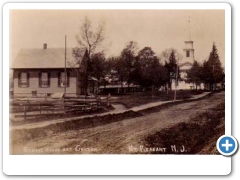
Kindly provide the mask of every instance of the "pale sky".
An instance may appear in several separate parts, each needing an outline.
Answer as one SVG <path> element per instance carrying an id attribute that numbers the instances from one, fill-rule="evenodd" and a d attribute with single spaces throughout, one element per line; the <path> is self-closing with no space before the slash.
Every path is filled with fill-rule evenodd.
<path id="1" fill-rule="evenodd" d="M 107 56 L 115 55 L 119 55 L 121 51 L 129 41 L 137 41 L 140 50 L 147 46 L 151 47 L 156 54 L 160 55 L 162 51 L 168 48 L 175 48 L 179 53 L 183 54 L 184 44 L 184 40 L 189 40 L 188 19 L 190 19 L 190 24 L 191 40 L 194 41 L 195 59 L 200 62 L 207 59 L 211 50 L 213 42 L 216 44 L 222 65 L 225 66 L 225 15 L 224 10 L 11 10 L 10 15 L 10 56 L 12 61 L 14 59 L 21 48 L 42 48 L 43 43 L 47 43 L 49 48 L 64 48 L 64 38 L 67 34 L 67 44 L 68 48 L 77 46 L 76 36 L 79 32 L 79 28 L 86 15 L 92 22 L 93 26 L 97 26 L 100 21 L 104 21 L 105 25 L 105 32 L 106 38 L 103 44 Z"/>

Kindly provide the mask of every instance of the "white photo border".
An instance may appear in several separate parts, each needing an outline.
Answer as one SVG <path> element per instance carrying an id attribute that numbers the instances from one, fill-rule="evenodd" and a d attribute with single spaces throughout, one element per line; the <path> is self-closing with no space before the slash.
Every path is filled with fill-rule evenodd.
<path id="1" fill-rule="evenodd" d="M 231 6 L 226 3 L 6 3 L 3 8 L 3 95 L 3 172 L 8 175 L 228 175 L 231 171 L 231 157 L 225 157 L 221 155 L 9 155 L 9 77 L 9 56 L 10 52 L 9 45 L 9 24 L 10 20 L 9 13 L 11 9 L 95 9 L 187 9 L 221 9 L 225 10 L 225 77 L 226 81 L 225 86 L 225 135 L 231 135 Z"/>

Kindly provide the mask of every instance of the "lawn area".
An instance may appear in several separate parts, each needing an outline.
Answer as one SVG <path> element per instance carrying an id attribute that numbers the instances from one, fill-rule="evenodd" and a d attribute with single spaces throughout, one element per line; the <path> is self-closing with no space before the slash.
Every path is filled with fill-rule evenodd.
<path id="1" fill-rule="evenodd" d="M 153 102 L 160 101 L 169 101 L 174 99 L 174 91 L 168 92 L 168 93 L 165 91 L 156 91 L 150 92 L 152 91 L 146 91 L 148 92 L 143 92 L 131 93 L 123 95 L 120 95 L 113 98 L 111 100 L 112 103 L 119 103 L 123 104 L 128 108 L 132 108 L 132 107 L 141 105 Z M 177 91 L 177 100 L 189 99 L 190 98 L 194 96 L 192 95 L 197 95 L 203 93 L 203 91 L 185 90 L 181 91 Z"/>

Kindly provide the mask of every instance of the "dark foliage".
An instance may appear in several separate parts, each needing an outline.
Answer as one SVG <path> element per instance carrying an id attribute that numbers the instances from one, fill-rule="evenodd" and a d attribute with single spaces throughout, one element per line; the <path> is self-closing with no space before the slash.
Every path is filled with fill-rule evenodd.
<path id="1" fill-rule="evenodd" d="M 215 44 L 213 44 L 211 53 L 210 53 L 208 61 L 206 61 L 203 63 L 202 74 L 202 78 L 203 82 L 209 85 L 209 89 L 211 90 L 215 90 L 216 88 L 216 83 L 219 83 L 223 81 L 224 77 L 223 68 L 222 68 L 220 60 L 218 55 L 217 48 Z"/>

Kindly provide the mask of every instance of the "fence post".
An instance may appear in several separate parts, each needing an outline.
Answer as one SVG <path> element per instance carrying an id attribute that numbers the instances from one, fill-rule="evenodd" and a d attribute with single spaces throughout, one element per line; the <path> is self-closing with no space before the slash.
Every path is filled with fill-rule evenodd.
<path id="1" fill-rule="evenodd" d="M 111 98 L 110 92 L 107 97 L 107 106 L 110 106 L 110 102 Z"/>
<path id="2" fill-rule="evenodd" d="M 100 109 L 101 105 L 101 99 L 98 95 L 97 102 L 97 109 Z"/>
<path id="3" fill-rule="evenodd" d="M 83 109 L 85 112 L 87 104 L 86 99 L 87 101 L 87 95 L 85 95 L 84 105 Z"/>
<path id="4" fill-rule="evenodd" d="M 65 101 L 63 97 L 62 102 L 64 114 L 66 113 L 65 108 Z"/>
<path id="5" fill-rule="evenodd" d="M 26 120 L 26 105 L 24 105 L 24 120 Z"/>
<path id="6" fill-rule="evenodd" d="M 41 102 L 40 105 L 39 109 L 40 107 L 40 116 L 41 114 Z"/>

